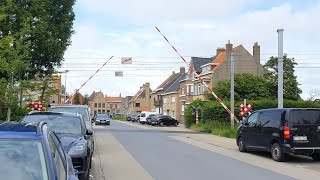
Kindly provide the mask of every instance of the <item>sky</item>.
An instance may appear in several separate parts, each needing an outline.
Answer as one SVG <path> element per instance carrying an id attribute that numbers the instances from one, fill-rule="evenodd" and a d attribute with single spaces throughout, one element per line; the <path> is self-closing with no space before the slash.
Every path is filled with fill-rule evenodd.
<path id="1" fill-rule="evenodd" d="M 75 33 L 72 37 L 72 44 L 65 53 L 65 60 L 60 70 L 71 70 L 67 74 L 67 92 L 73 92 L 85 82 L 112 56 L 114 57 L 79 91 L 83 94 L 90 94 L 94 91 L 101 91 L 109 96 L 123 96 L 134 95 L 144 83 L 150 82 L 153 90 L 174 71 L 178 72 L 180 67 L 187 66 L 171 48 L 156 30 L 155 25 L 161 30 L 181 54 L 189 61 L 191 56 L 202 57 L 210 57 L 214 56 L 218 47 L 224 47 L 228 40 L 235 46 L 242 44 L 252 54 L 252 46 L 257 41 L 261 47 L 261 64 L 265 63 L 270 56 L 278 56 L 278 39 L 277 29 L 284 28 L 284 53 L 295 59 L 298 64 L 295 73 L 303 93 L 301 95 L 304 99 L 308 98 L 310 89 L 320 89 L 319 77 L 320 67 L 320 20 L 320 0 L 226 0 L 222 1 L 204 0 L 122 0 L 77 0 L 74 9 L 76 17 L 74 24 Z M 121 57 L 133 57 L 133 65 L 121 65 Z M 115 71 L 123 71 L 123 77 L 115 77 Z M 62 80 L 64 84 L 65 73 Z"/>

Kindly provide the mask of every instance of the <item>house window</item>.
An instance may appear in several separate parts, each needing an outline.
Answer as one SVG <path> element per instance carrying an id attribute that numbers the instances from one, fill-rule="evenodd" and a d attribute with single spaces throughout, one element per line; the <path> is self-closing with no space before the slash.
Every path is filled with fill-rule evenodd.
<path id="1" fill-rule="evenodd" d="M 101 108 L 101 103 L 98 103 L 98 108 Z"/>
<path id="2" fill-rule="evenodd" d="M 171 103 L 175 103 L 175 97 L 173 95 L 171 98 Z"/>
<path id="3" fill-rule="evenodd" d="M 198 95 L 202 94 L 201 91 L 201 84 L 199 84 L 198 87 Z"/>
<path id="4" fill-rule="evenodd" d="M 187 95 L 189 95 L 190 91 L 190 86 L 189 85 L 185 86 L 187 87 Z"/>
<path id="5" fill-rule="evenodd" d="M 136 105 L 135 103 L 136 107 L 140 107 L 140 103 L 136 103 Z"/>
<path id="6" fill-rule="evenodd" d="M 190 89 L 191 92 L 191 95 L 194 95 L 194 85 L 191 85 L 190 87 L 191 91 Z"/>
<path id="7" fill-rule="evenodd" d="M 105 103 L 103 103 L 102 106 L 102 108 L 105 108 Z"/>
<path id="8" fill-rule="evenodd" d="M 95 102 L 94 107 L 97 108 L 97 103 L 96 104 Z"/>
<path id="9" fill-rule="evenodd" d="M 165 97 L 163 102 L 166 104 L 167 102 L 167 97 L 166 99 Z"/>
<path id="10" fill-rule="evenodd" d="M 184 88 L 182 88 L 181 91 L 181 95 L 184 95 L 185 93 Z"/>
<path id="11" fill-rule="evenodd" d="M 105 110 L 102 110 L 102 113 L 105 114 Z"/>
<path id="12" fill-rule="evenodd" d="M 185 107 L 185 105 L 181 105 L 181 115 L 184 115 Z"/>

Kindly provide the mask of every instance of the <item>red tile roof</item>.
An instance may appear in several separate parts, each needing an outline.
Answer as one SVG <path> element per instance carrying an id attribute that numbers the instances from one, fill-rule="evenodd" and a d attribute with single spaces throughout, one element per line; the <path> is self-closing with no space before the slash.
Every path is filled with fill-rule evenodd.
<path id="1" fill-rule="evenodd" d="M 214 66 L 212 70 L 213 73 L 220 65 L 221 65 L 225 62 L 227 58 L 226 57 L 226 51 L 221 52 L 218 56 L 217 54 L 216 59 L 214 59 L 213 63 L 217 63 L 218 64 Z M 232 49 L 232 53 L 233 52 L 235 53 L 238 47 L 242 45 L 240 45 Z"/>

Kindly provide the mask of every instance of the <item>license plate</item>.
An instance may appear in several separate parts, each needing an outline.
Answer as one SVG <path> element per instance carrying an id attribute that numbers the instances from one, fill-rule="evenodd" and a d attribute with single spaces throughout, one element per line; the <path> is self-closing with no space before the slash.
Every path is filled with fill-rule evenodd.
<path id="1" fill-rule="evenodd" d="M 307 136 L 294 136 L 293 139 L 295 141 L 307 141 Z"/>

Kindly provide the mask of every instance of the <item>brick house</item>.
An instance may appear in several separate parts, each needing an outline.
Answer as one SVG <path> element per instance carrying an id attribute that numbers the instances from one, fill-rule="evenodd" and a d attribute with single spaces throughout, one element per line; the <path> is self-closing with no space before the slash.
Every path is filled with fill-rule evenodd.
<path id="1" fill-rule="evenodd" d="M 163 113 L 164 115 L 168 115 L 176 119 L 181 122 L 183 118 L 180 116 L 182 116 L 185 115 L 180 112 L 184 112 L 184 107 L 179 100 L 180 92 L 179 94 L 180 88 L 180 81 L 184 80 L 186 78 L 187 74 L 188 73 L 182 73 L 184 74 L 180 74 L 180 76 L 166 91 L 162 94 L 163 102 Z M 180 109 L 183 108 L 183 110 Z"/>
<path id="2" fill-rule="evenodd" d="M 150 99 L 150 95 L 151 91 L 152 91 L 150 87 L 150 83 L 146 82 L 148 83 L 143 84 L 143 86 L 141 86 L 139 90 L 131 99 L 128 104 L 129 112 L 128 114 L 138 114 L 142 112 L 143 111 L 151 111 Z"/>
<path id="3" fill-rule="evenodd" d="M 231 53 L 235 53 L 235 73 L 238 74 L 244 73 L 248 73 L 261 76 L 266 72 L 260 62 L 260 47 L 258 43 L 254 43 L 253 50 L 253 55 L 251 55 L 241 44 L 233 48 L 233 46 L 229 41 L 227 45 L 226 43 L 226 48 L 218 48 L 216 52 L 216 56 L 212 60 L 212 61 L 208 63 L 201 66 L 201 71 L 199 74 L 206 84 L 214 89 L 218 82 L 223 80 L 230 79 L 230 66 L 231 66 L 230 62 L 231 56 L 230 58 Z M 200 99 L 205 100 L 204 94 L 207 90 L 203 84 L 196 78 L 192 77 L 192 82 L 189 81 L 186 87 L 187 91 L 187 94 L 191 95 L 193 100 Z"/>
<path id="4" fill-rule="evenodd" d="M 90 95 L 89 100 L 89 106 L 91 110 L 91 116 L 93 116 L 95 114 L 107 114 L 115 116 L 120 116 L 124 115 L 125 109 L 125 103 L 124 98 L 120 97 L 112 97 L 105 95 L 100 91 L 101 92 L 95 92 L 95 91 Z"/>
<path id="5" fill-rule="evenodd" d="M 175 73 L 175 71 L 163 82 L 152 92 L 151 93 L 151 106 L 153 110 L 160 114 L 165 114 L 163 107 L 164 103 L 163 94 L 165 94 L 168 89 L 184 74 L 185 74 L 185 68 L 183 67 L 181 67 L 179 73 Z"/>

